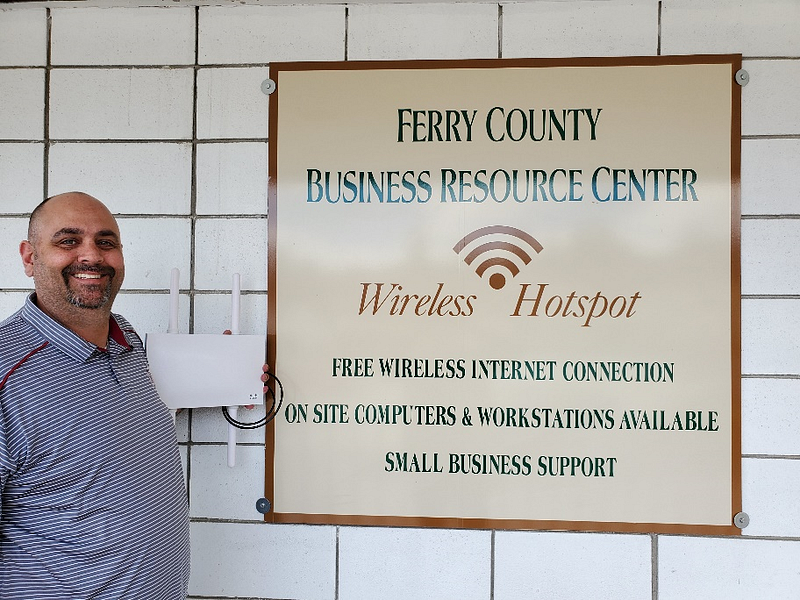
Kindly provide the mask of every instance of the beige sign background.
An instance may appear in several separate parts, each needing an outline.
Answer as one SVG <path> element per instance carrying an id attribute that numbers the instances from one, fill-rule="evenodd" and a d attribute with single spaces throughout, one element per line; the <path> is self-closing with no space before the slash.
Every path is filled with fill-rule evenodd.
<path id="1" fill-rule="evenodd" d="M 731 517 L 740 509 L 739 354 L 739 90 L 733 81 L 739 56 L 594 60 L 287 64 L 270 65 L 277 88 L 270 103 L 270 355 L 287 396 L 268 438 L 267 489 L 276 522 L 395 524 L 736 533 Z"/>

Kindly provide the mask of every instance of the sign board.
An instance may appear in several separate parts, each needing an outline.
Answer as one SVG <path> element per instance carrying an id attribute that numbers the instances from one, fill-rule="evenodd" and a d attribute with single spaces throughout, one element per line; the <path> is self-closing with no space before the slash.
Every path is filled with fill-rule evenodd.
<path id="1" fill-rule="evenodd" d="M 740 92 L 733 78 L 741 63 L 739 55 L 593 59 L 311 63 L 271 64 L 270 73 L 278 88 L 270 98 L 269 279 L 269 356 L 287 393 L 280 413 L 268 432 L 266 491 L 275 511 L 266 517 L 275 522 L 672 532 L 735 534 L 732 518 L 740 509 L 740 373 L 739 184 Z"/>

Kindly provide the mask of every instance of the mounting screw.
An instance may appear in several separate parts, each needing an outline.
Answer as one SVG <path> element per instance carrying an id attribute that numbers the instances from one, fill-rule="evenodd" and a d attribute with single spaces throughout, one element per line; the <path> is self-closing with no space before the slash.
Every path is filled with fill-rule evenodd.
<path id="1" fill-rule="evenodd" d="M 734 517 L 733 521 L 735 526 L 741 529 L 746 528 L 749 524 L 750 519 L 748 515 L 744 512 L 738 512 Z"/>
<path id="2" fill-rule="evenodd" d="M 750 79 L 748 71 L 741 69 L 736 72 L 735 76 L 735 80 L 741 87 L 746 86 Z"/>
<path id="3" fill-rule="evenodd" d="M 263 81 L 261 85 L 261 90 L 265 95 L 269 95 L 273 93 L 276 89 L 276 84 L 274 80 L 268 78 Z"/>
<path id="4" fill-rule="evenodd" d="M 259 513 L 263 514 L 267 514 L 271 508 L 271 504 L 269 500 L 265 498 L 260 498 L 256 503 L 256 509 Z"/>

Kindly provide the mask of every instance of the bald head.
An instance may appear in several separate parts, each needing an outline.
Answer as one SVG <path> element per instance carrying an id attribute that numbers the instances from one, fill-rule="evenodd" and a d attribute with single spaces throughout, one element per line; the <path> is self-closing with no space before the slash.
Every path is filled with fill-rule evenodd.
<path id="1" fill-rule="evenodd" d="M 72 191 L 48 197 L 35 207 L 30 216 L 27 235 L 27 239 L 32 243 L 36 242 L 36 237 L 40 234 L 42 220 L 44 216 L 51 211 L 57 211 L 62 209 L 66 206 L 73 205 L 77 207 L 83 206 L 104 212 L 115 221 L 115 220 L 103 203 L 86 193 L 77 191 Z"/>
<path id="2" fill-rule="evenodd" d="M 45 312 L 76 332 L 94 319 L 86 310 L 108 313 L 124 278 L 124 262 L 118 224 L 106 206 L 94 197 L 81 192 L 69 192 L 48 198 L 33 210 L 29 224 L 28 239 L 20 243 L 20 253 L 26 274 L 34 279 L 37 305 Z M 102 313 L 97 319 L 103 324 Z"/>

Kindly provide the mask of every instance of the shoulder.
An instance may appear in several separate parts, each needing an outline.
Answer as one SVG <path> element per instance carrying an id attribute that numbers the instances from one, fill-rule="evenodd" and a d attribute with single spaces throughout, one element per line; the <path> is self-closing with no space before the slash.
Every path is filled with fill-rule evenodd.
<path id="1" fill-rule="evenodd" d="M 4 336 L 9 331 L 13 331 L 13 329 L 21 324 L 22 320 L 22 309 L 19 309 L 14 313 L 3 320 L 0 320 L 0 336 Z"/>
<path id="2" fill-rule="evenodd" d="M 7 360 L 11 360 L 21 354 L 23 355 L 44 341 L 35 329 L 23 318 L 20 310 L 7 318 L 0 323 L 0 366 Z"/>
<path id="3" fill-rule="evenodd" d="M 46 345 L 46 340 L 23 318 L 21 309 L 0 323 L 0 381 L 4 381 L 8 373 L 14 369 L 27 358 Z"/>

